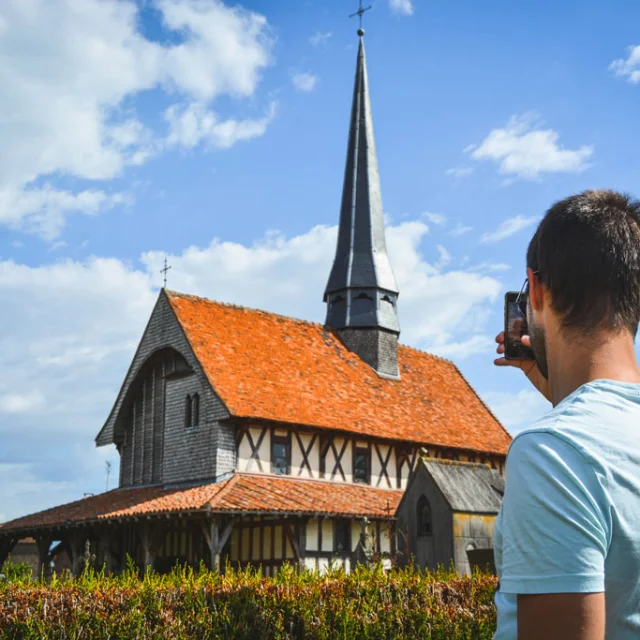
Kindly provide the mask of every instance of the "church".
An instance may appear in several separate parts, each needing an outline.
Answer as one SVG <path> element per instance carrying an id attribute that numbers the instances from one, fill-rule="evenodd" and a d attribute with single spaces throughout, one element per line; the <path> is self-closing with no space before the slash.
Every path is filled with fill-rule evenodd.
<path id="1" fill-rule="evenodd" d="M 115 445 L 120 456 L 119 488 L 0 524 L 0 567 L 18 541 L 28 537 L 36 541 L 41 571 L 49 565 L 52 548 L 66 548 L 75 574 L 80 572 L 87 555 L 109 571 L 121 572 L 129 555 L 139 566 L 167 572 L 176 562 L 215 567 L 255 565 L 271 576 L 286 562 L 305 568 L 322 570 L 336 564 L 348 571 L 355 563 L 376 558 L 390 565 L 404 547 L 398 543 L 397 513 L 408 485 L 432 487 L 434 502 L 444 486 L 454 497 L 440 509 L 485 514 L 472 500 L 493 507 L 511 438 L 452 362 L 399 344 L 398 288 L 386 247 L 383 211 L 371 111 L 363 35 L 360 31 L 336 254 L 324 294 L 328 314 L 323 325 L 162 289 L 111 411 L 96 438 L 96 446 Z M 438 533 L 428 497 L 416 494 L 420 522 L 404 518 L 425 539 Z M 460 498 L 456 477 L 474 490 L 467 499 Z M 424 478 L 412 479 L 420 466 Z M 490 534 L 482 544 L 491 547 Z"/>

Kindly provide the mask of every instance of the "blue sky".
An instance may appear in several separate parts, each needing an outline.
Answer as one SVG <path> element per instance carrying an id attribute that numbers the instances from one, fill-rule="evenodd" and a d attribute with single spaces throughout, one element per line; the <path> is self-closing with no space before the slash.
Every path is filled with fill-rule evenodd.
<path id="1" fill-rule="evenodd" d="M 213 0 L 9 0 L 0 6 L 0 289 L 3 302 L 0 318 L 0 521 L 104 489 L 106 460 L 118 464 L 115 449 L 94 449 L 93 440 L 109 411 L 163 280 L 159 270 L 166 254 L 171 262 L 170 288 L 319 321 L 324 319 L 322 295 L 334 251 L 357 42 L 354 1 L 221 3 Z M 364 21 L 374 123 L 391 257 L 400 286 L 402 341 L 451 358 L 512 431 L 547 408 L 514 371 L 494 370 L 492 338 L 501 327 L 503 292 L 522 286 L 525 248 L 538 219 L 554 200 L 589 187 L 609 187 L 633 192 L 640 176 L 637 154 L 637 109 L 640 92 L 640 5 L 630 1 L 513 3 L 435 2 L 424 0 L 376 0 Z"/>

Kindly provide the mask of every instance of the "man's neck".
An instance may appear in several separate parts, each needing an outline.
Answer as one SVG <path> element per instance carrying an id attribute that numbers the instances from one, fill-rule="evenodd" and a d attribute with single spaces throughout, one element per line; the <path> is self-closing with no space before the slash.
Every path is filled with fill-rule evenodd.
<path id="1" fill-rule="evenodd" d="M 581 336 L 577 334 L 562 334 L 556 336 L 555 345 L 548 345 L 548 353 L 558 354 L 549 363 L 549 380 L 552 404 L 555 406 L 581 386 L 594 380 L 607 379 L 621 382 L 640 383 L 640 371 L 636 360 L 633 339 L 629 332 L 614 333 L 602 332 L 588 337 Z"/>

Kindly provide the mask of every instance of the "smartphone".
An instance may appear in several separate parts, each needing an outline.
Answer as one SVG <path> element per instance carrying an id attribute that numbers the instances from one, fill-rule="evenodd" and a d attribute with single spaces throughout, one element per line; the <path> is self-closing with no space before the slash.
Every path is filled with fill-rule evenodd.
<path id="1" fill-rule="evenodd" d="M 528 329 L 526 311 L 526 296 L 521 296 L 518 302 L 519 292 L 507 292 L 505 296 L 505 358 L 511 360 L 534 360 L 533 352 L 531 348 L 527 347 L 522 344 L 522 336 L 528 335 Z"/>

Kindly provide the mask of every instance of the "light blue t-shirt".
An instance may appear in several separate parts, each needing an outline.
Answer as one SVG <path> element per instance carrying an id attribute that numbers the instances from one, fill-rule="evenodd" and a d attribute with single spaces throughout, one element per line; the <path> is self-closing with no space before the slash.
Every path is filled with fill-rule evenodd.
<path id="1" fill-rule="evenodd" d="M 494 542 L 499 585 L 495 600 L 499 612 L 495 640 L 515 640 L 517 636 L 517 594 L 605 592 L 606 612 L 606 639 L 611 640 L 640 639 L 640 385 L 599 379 L 582 386 L 529 428 L 513 439 L 507 458 L 505 494 L 497 521 Z"/>

